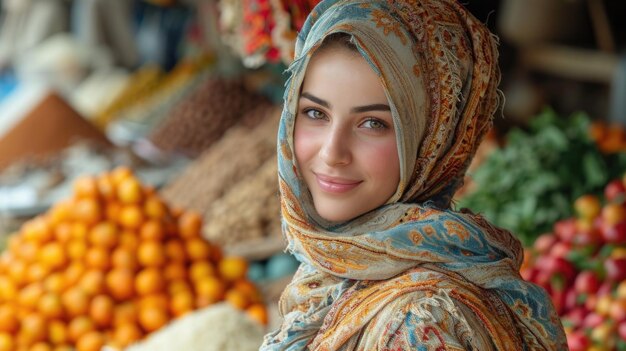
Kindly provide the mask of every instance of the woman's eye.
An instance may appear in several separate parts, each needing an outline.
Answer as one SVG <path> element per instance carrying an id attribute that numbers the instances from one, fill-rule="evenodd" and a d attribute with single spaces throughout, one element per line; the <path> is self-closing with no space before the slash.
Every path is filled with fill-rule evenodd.
<path id="1" fill-rule="evenodd" d="M 363 125 L 366 128 L 381 130 L 379 129 L 386 129 L 387 127 L 386 123 L 377 119 L 369 119 L 365 121 L 364 120 Z"/>
<path id="2" fill-rule="evenodd" d="M 308 109 L 303 112 L 310 118 L 313 119 L 321 119 L 325 118 L 325 117 L 324 113 L 316 109 Z"/>

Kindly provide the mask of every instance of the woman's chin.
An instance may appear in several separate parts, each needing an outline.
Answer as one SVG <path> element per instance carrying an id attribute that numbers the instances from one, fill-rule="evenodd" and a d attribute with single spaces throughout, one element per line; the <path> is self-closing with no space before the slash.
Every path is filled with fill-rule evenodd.
<path id="1" fill-rule="evenodd" d="M 341 208 L 335 210 L 331 209 L 325 208 L 321 211 L 316 208 L 316 210 L 321 218 L 329 222 L 337 223 L 349 221 L 351 219 L 356 217 Z"/>

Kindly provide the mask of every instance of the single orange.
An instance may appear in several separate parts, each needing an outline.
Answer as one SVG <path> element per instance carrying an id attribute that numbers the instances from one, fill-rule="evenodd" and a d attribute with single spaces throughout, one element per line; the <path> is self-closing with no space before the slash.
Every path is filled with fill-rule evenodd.
<path id="1" fill-rule="evenodd" d="M 167 264 L 164 269 L 163 274 L 166 281 L 183 280 L 187 278 L 187 268 L 183 263 L 173 262 Z"/>
<path id="2" fill-rule="evenodd" d="M 28 283 L 36 282 L 40 282 L 50 273 L 51 269 L 43 264 L 39 262 L 34 262 L 27 266 L 26 273 L 26 279 Z"/>
<path id="3" fill-rule="evenodd" d="M 54 232 L 54 240 L 60 243 L 65 243 L 72 238 L 72 227 L 71 223 L 67 222 L 63 222 L 56 225 L 53 230 Z"/>
<path id="4" fill-rule="evenodd" d="M 128 178 L 133 177 L 133 173 L 131 169 L 125 166 L 119 166 L 110 172 L 110 177 L 113 184 L 117 186 L 118 185 L 124 180 Z"/>
<path id="5" fill-rule="evenodd" d="M 118 241 L 118 231 L 117 227 L 113 222 L 107 221 L 103 221 L 94 226 L 91 230 L 89 235 L 90 243 L 93 245 L 99 246 L 108 249 L 115 247 Z"/>
<path id="6" fill-rule="evenodd" d="M 114 250 L 112 256 L 111 255 L 112 265 L 115 268 L 120 268 L 127 269 L 131 271 L 135 271 L 138 267 L 137 257 L 136 256 L 136 252 L 123 246 L 120 246 Z"/>
<path id="7" fill-rule="evenodd" d="M 67 255 L 70 260 L 79 261 L 83 261 L 87 251 L 87 244 L 84 239 L 71 239 L 66 245 Z"/>
<path id="8" fill-rule="evenodd" d="M 103 293 L 105 290 L 105 279 L 104 272 L 95 268 L 90 270 L 86 271 L 79 281 L 78 286 L 85 292 L 90 296 L 94 296 Z"/>
<path id="9" fill-rule="evenodd" d="M 72 200 L 62 200 L 57 203 L 48 211 L 47 216 L 49 222 L 53 227 L 61 223 L 69 221 L 73 218 L 72 213 Z"/>
<path id="10" fill-rule="evenodd" d="M 226 284 L 220 279 L 216 277 L 212 276 L 208 276 L 200 279 L 194 283 L 195 290 L 197 295 L 209 298 L 212 302 L 216 302 L 222 300 L 224 296 L 226 289 Z"/>
<path id="11" fill-rule="evenodd" d="M 59 272 L 56 272 L 49 275 L 44 279 L 43 283 L 44 289 L 48 292 L 59 294 L 65 289 L 65 278 L 63 273 Z"/>
<path id="12" fill-rule="evenodd" d="M 0 301 L 11 301 L 16 297 L 18 292 L 18 288 L 14 282 L 7 276 L 1 275 L 0 278 Z"/>
<path id="13" fill-rule="evenodd" d="M 119 238 L 119 247 L 122 247 L 130 250 L 134 252 L 138 247 L 139 245 L 140 240 L 138 234 L 131 230 L 124 230 L 120 233 Z"/>
<path id="14" fill-rule="evenodd" d="M 17 298 L 18 298 L 18 302 L 20 306 L 25 307 L 32 310 L 36 309 L 39 299 L 43 296 L 44 292 L 43 286 L 42 286 L 41 282 L 35 282 L 29 284 L 19 291 Z"/>
<path id="15" fill-rule="evenodd" d="M 85 257 L 85 262 L 88 267 L 95 269 L 101 270 L 105 270 L 110 267 L 111 262 L 109 261 L 111 260 L 109 251 L 106 248 L 98 246 L 93 246 L 88 248 Z"/>
<path id="16" fill-rule="evenodd" d="M 57 345 L 63 345 L 69 342 L 68 329 L 66 323 L 62 321 L 58 320 L 50 321 L 48 328 L 48 339 L 52 344 Z"/>
<path id="17" fill-rule="evenodd" d="M 140 238 L 144 240 L 161 240 L 165 237 L 165 233 L 164 229 L 162 225 L 158 220 L 150 219 L 143 223 L 141 227 L 139 232 L 140 234 Z"/>
<path id="18" fill-rule="evenodd" d="M 249 306 L 251 302 L 247 296 L 242 292 L 238 290 L 234 289 L 229 289 L 225 294 L 224 300 L 228 302 L 233 306 L 241 310 L 245 309 Z"/>
<path id="19" fill-rule="evenodd" d="M 160 328 L 166 324 L 169 320 L 169 316 L 166 310 L 158 307 L 152 306 L 147 306 L 139 309 L 139 323 L 142 328 L 147 332 L 152 332 Z"/>
<path id="20" fill-rule="evenodd" d="M 15 260 L 7 269 L 7 273 L 11 280 L 15 283 L 18 288 L 26 284 L 26 275 L 27 267 L 26 263 L 20 260 Z"/>
<path id="21" fill-rule="evenodd" d="M 95 331 L 96 327 L 94 323 L 88 316 L 82 315 L 83 316 L 78 316 L 70 320 L 67 328 L 69 340 L 75 343 L 77 343 L 82 337 L 90 332 Z"/>
<path id="22" fill-rule="evenodd" d="M 116 195 L 115 192 L 115 185 L 112 178 L 109 174 L 104 173 L 98 177 L 96 181 L 98 190 L 100 194 L 100 196 L 108 202 L 115 200 Z"/>
<path id="23" fill-rule="evenodd" d="M 262 297 L 259 290 L 254 283 L 248 280 L 239 280 L 234 282 L 232 288 L 237 290 L 241 292 L 252 302 L 257 303 L 262 301 Z"/>
<path id="24" fill-rule="evenodd" d="M 216 270 L 212 263 L 206 260 L 198 261 L 192 263 L 189 269 L 189 276 L 192 281 L 197 281 L 204 277 L 211 276 L 216 276 Z"/>
<path id="25" fill-rule="evenodd" d="M 145 268 L 138 273 L 135 279 L 135 289 L 138 294 L 142 296 L 157 293 L 162 291 L 165 285 L 164 278 L 160 270 L 153 268 Z"/>
<path id="26" fill-rule="evenodd" d="M 84 241 L 87 240 L 87 235 L 89 230 L 88 226 L 84 223 L 80 222 L 74 222 L 72 225 L 72 238 L 82 240 Z"/>
<path id="27" fill-rule="evenodd" d="M 187 255 L 191 261 L 207 260 L 210 258 L 211 252 L 210 244 L 205 240 L 199 237 L 195 238 L 191 238 L 187 240 L 185 244 Z"/>
<path id="28" fill-rule="evenodd" d="M 143 195 L 142 187 L 138 180 L 133 177 L 129 177 L 120 181 L 117 187 L 116 195 L 118 200 L 123 204 L 136 204 L 142 201 Z"/>
<path id="29" fill-rule="evenodd" d="M 46 293 L 39 299 L 37 308 L 41 315 L 48 319 L 58 319 L 63 318 L 64 314 L 64 309 L 59 295 L 55 293 Z"/>
<path id="30" fill-rule="evenodd" d="M 97 331 L 89 331 L 83 335 L 78 338 L 76 344 L 76 351 L 100 351 L 105 344 L 105 338 L 103 334 Z"/>
<path id="31" fill-rule="evenodd" d="M 225 279 L 229 281 L 233 281 L 240 280 L 245 278 L 247 273 L 248 265 L 247 261 L 240 257 L 231 256 L 233 257 L 226 257 L 219 261 L 218 266 L 218 270 L 220 275 Z"/>
<path id="32" fill-rule="evenodd" d="M 183 291 L 192 292 L 192 288 L 190 284 L 185 280 L 173 280 L 168 283 L 167 291 L 170 295 L 174 295 L 178 292 Z"/>
<path id="33" fill-rule="evenodd" d="M 256 303 L 248 307 L 246 310 L 247 315 L 264 326 L 268 325 L 269 319 L 267 309 L 264 305 L 260 303 Z"/>
<path id="34" fill-rule="evenodd" d="M 63 274 L 66 286 L 72 286 L 78 283 L 78 282 L 86 270 L 85 265 L 79 261 L 75 261 L 71 263 Z"/>
<path id="35" fill-rule="evenodd" d="M 130 204 L 132 205 L 126 205 L 121 208 L 119 215 L 118 223 L 123 227 L 129 229 L 138 229 L 142 224 L 144 220 L 144 216 L 139 206 Z"/>
<path id="36" fill-rule="evenodd" d="M 170 302 L 170 311 L 174 317 L 178 317 L 190 312 L 194 309 L 195 303 L 193 294 L 189 291 L 181 291 L 172 295 Z"/>
<path id="37" fill-rule="evenodd" d="M 202 224 L 202 218 L 200 214 L 194 211 L 186 211 L 179 217 L 178 222 L 178 227 L 180 235 L 185 238 L 192 238 L 199 237 L 200 235 Z"/>
<path id="38" fill-rule="evenodd" d="M 125 268 L 115 268 L 107 273 L 105 278 L 106 282 L 107 291 L 111 294 L 112 297 L 119 301 L 129 299 L 134 296 L 134 280 L 135 278 L 132 270 Z"/>
<path id="39" fill-rule="evenodd" d="M 90 299 L 88 295 L 81 289 L 77 287 L 73 287 L 61 294 L 61 301 L 66 312 L 69 317 L 75 317 L 85 315 L 88 313 L 90 303 Z"/>
<path id="40" fill-rule="evenodd" d="M 40 244 L 43 244 L 48 242 L 54 238 L 54 234 L 51 226 L 47 219 L 42 216 L 38 216 L 31 220 L 26 223 L 22 228 L 22 233 L 26 241 L 33 241 Z"/>
<path id="41" fill-rule="evenodd" d="M 30 313 L 23 317 L 21 321 L 21 326 L 19 332 L 26 341 L 32 344 L 40 341 L 44 341 L 47 337 L 47 325 L 44 317 L 36 313 Z"/>
<path id="42" fill-rule="evenodd" d="M 115 346 L 119 348 L 124 348 L 135 342 L 140 340 L 143 336 L 142 330 L 134 323 L 124 323 L 115 327 L 113 334 L 113 341 Z"/>
<path id="43" fill-rule="evenodd" d="M 42 264 L 46 267 L 52 269 L 56 269 L 64 266 L 67 262 L 67 255 L 63 247 L 60 243 L 56 242 L 52 242 L 44 245 L 41 249 L 39 255 L 39 259 Z"/>
<path id="44" fill-rule="evenodd" d="M 96 198 L 100 196 L 96 178 L 92 176 L 80 176 L 76 178 L 73 184 L 74 195 L 78 198 Z"/>
<path id="45" fill-rule="evenodd" d="M 150 218 L 159 220 L 165 217 L 167 213 L 166 205 L 156 196 L 150 196 L 145 199 L 143 210 L 145 214 Z"/>
<path id="46" fill-rule="evenodd" d="M 145 267 L 159 267 L 165 264 L 166 261 L 165 250 L 161 242 L 154 240 L 144 240 L 140 242 L 137 253 L 137 257 L 140 264 Z"/>
<path id="47" fill-rule="evenodd" d="M 176 238 L 168 240 L 165 244 L 165 253 L 168 260 L 172 261 L 181 262 L 185 262 L 187 258 L 186 250 L 183 241 Z"/>
<path id="48" fill-rule="evenodd" d="M 27 263 L 31 263 L 36 261 L 38 257 L 39 249 L 39 243 L 32 241 L 24 241 L 19 245 L 18 249 L 17 254 L 20 259 Z"/>
<path id="49" fill-rule="evenodd" d="M 74 219 L 83 223 L 89 226 L 93 225 L 97 223 L 101 220 L 103 214 L 102 208 L 100 204 L 96 199 L 87 198 L 77 200 L 75 204 L 73 209 Z"/>
<path id="50" fill-rule="evenodd" d="M 111 297 L 107 295 L 102 294 L 94 297 L 91 302 L 89 311 L 89 315 L 96 325 L 101 328 L 109 327 L 113 321 L 114 307 L 114 303 Z"/>

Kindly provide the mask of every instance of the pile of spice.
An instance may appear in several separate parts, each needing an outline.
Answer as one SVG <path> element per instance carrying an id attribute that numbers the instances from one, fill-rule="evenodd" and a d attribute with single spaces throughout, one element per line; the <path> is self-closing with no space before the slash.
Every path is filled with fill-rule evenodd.
<path id="1" fill-rule="evenodd" d="M 280 107 L 259 106 L 244 117 L 236 127 L 230 129 L 224 136 L 186 168 L 180 176 L 161 190 L 161 194 L 168 202 L 184 208 L 190 208 L 203 214 L 205 225 L 203 233 L 219 244 L 227 246 L 246 239 L 280 235 L 276 152 L 276 138 L 280 113 Z M 257 124 L 254 128 L 248 127 Z"/>
<path id="2" fill-rule="evenodd" d="M 205 215 L 204 235 L 208 239 L 226 247 L 230 247 L 245 241 L 262 239 L 268 237 L 280 237 L 281 232 L 280 223 L 280 207 L 278 189 L 277 158 L 274 156 L 266 161 L 259 170 L 242 179 L 222 197 L 212 203 Z"/>
<path id="3" fill-rule="evenodd" d="M 201 84 L 184 100 L 172 109 L 169 115 L 151 134 L 149 138 L 157 147 L 164 151 L 177 152 L 193 157 L 197 157 L 223 136 L 225 131 L 236 124 L 249 112 L 262 105 L 269 105 L 268 100 L 261 96 L 247 90 L 242 80 L 234 79 L 212 78 Z"/>

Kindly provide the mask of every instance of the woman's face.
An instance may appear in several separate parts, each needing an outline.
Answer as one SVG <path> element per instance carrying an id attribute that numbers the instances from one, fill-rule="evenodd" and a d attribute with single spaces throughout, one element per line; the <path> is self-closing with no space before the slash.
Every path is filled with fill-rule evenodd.
<path id="1" fill-rule="evenodd" d="M 336 45 L 317 52 L 311 59 L 308 65 L 299 101 L 294 134 L 294 148 L 300 171 L 311 193 L 316 211 L 324 219 L 334 222 L 347 221 L 385 204 L 396 191 L 401 176 L 392 114 L 382 85 L 377 75 L 360 54 Z"/>

